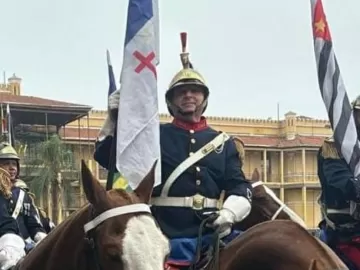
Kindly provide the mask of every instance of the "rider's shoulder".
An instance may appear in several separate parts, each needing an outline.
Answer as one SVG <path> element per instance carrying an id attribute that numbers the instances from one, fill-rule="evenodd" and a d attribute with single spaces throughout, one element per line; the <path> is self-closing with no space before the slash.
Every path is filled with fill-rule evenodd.
<path id="1" fill-rule="evenodd" d="M 160 123 L 160 135 L 164 133 L 164 132 L 166 133 L 171 132 L 171 125 L 172 127 L 171 123 Z"/>
<path id="2" fill-rule="evenodd" d="M 160 129 L 163 129 L 171 126 L 171 123 L 160 123 Z"/>
<path id="3" fill-rule="evenodd" d="M 29 187 L 28 186 L 23 180 L 19 179 L 18 178 L 15 182 L 15 187 L 17 187 L 25 191 L 29 191 Z"/>
<path id="4" fill-rule="evenodd" d="M 326 159 L 328 158 L 331 159 L 339 159 L 341 158 L 336 148 L 335 141 L 333 136 L 327 138 L 325 138 L 321 147 L 321 156 Z"/>

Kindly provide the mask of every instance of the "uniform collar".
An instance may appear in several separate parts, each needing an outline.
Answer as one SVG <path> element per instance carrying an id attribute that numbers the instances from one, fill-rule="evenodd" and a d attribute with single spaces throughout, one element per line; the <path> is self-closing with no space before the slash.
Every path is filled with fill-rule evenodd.
<path id="1" fill-rule="evenodd" d="M 185 122 L 181 120 L 177 119 L 174 118 L 172 124 L 178 127 L 186 130 L 190 130 L 199 131 L 204 129 L 208 127 L 206 118 L 202 116 L 200 121 L 196 123 L 193 123 Z"/>

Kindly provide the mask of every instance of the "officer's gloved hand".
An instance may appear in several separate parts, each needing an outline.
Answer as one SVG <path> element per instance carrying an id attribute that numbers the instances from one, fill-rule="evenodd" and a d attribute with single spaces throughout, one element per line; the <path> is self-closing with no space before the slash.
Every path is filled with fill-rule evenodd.
<path id="1" fill-rule="evenodd" d="M 39 244 L 37 243 L 40 243 L 47 235 L 47 234 L 42 232 L 38 232 L 34 237 L 34 240 L 36 244 L 35 246 Z"/>
<path id="2" fill-rule="evenodd" d="M 108 99 L 108 114 L 100 131 L 98 136 L 98 140 L 101 141 L 108 136 L 113 136 L 114 134 L 115 126 L 119 104 L 120 96 L 120 89 L 118 89 L 111 94 Z"/>
<path id="3" fill-rule="evenodd" d="M 119 106 L 120 94 L 120 89 L 117 89 L 109 96 L 108 101 L 108 110 L 111 111 L 117 110 Z"/>
<path id="4" fill-rule="evenodd" d="M 251 205 L 248 199 L 244 197 L 240 196 L 230 195 L 225 201 L 222 208 L 219 212 L 219 216 L 210 226 L 214 228 L 219 230 L 219 237 L 222 238 L 230 234 L 232 226 L 235 223 L 240 222 L 248 216 L 251 210 Z"/>
<path id="5" fill-rule="evenodd" d="M 230 234 L 231 232 L 232 225 L 234 224 L 235 220 L 235 214 L 230 211 L 231 210 L 226 209 L 222 209 L 218 212 L 218 216 L 210 225 L 209 223 L 209 227 L 211 227 L 217 230 L 218 230 L 219 236 L 221 238 L 222 238 Z"/>
<path id="6" fill-rule="evenodd" d="M 19 236 L 18 235 L 9 233 L 4 235 L 0 238 L 0 268 L 1 270 L 5 270 L 9 269 L 17 264 L 20 259 L 25 256 L 25 243 L 23 239 Z"/>
<path id="7" fill-rule="evenodd" d="M 55 228 L 55 224 L 51 221 L 49 221 L 49 225 L 50 229 L 51 230 Z"/>

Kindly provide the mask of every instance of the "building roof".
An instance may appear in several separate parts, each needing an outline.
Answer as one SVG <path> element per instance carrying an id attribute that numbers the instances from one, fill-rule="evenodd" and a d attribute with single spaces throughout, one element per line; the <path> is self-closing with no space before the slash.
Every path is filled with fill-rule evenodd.
<path id="1" fill-rule="evenodd" d="M 17 96 L 12 94 L 2 93 L 0 95 L 0 103 L 5 104 L 10 103 L 8 104 L 30 106 L 50 107 L 54 108 L 59 107 L 64 107 L 87 108 L 91 109 L 91 107 L 90 106 L 72 103 L 54 100 L 50 99 L 46 99 L 38 97 L 32 96 L 23 96 L 25 95 Z"/>
<path id="2" fill-rule="evenodd" d="M 294 139 L 290 140 L 283 138 L 274 137 L 266 136 L 242 136 L 237 136 L 243 141 L 245 146 L 250 147 L 255 147 L 278 148 L 288 148 L 305 146 L 310 147 L 320 147 L 326 137 L 318 136 L 303 136 L 297 135 Z M 98 136 L 99 130 L 98 128 L 91 128 L 87 129 L 86 127 L 79 128 L 73 127 L 67 127 L 61 129 L 59 133 L 62 138 L 67 141 L 82 141 L 84 142 L 89 141 L 94 142 Z"/>
<path id="3" fill-rule="evenodd" d="M 4 93 L 0 93 L 0 104 L 9 104 L 11 113 L 13 119 L 14 125 L 20 124 L 41 125 L 65 126 L 66 124 L 84 116 L 91 111 L 91 106 L 72 103 L 47 99 L 31 96 L 20 96 Z"/>

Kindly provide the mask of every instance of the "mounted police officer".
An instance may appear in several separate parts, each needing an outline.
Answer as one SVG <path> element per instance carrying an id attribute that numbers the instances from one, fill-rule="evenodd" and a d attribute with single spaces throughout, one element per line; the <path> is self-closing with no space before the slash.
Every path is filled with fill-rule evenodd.
<path id="1" fill-rule="evenodd" d="M 35 210 L 36 210 L 40 218 L 40 220 L 44 228 L 46 233 L 48 234 L 51 230 L 55 228 L 55 225 L 50 219 L 47 215 L 45 211 L 41 208 L 37 206 L 36 207 L 35 201 L 36 197 L 34 193 L 30 192 L 30 190 L 28 186 L 25 182 L 20 179 L 17 179 L 14 184 L 15 186 L 20 188 L 27 192 L 27 193 L 31 199 L 34 206 L 35 206 Z M 28 238 L 29 240 L 31 239 L 29 238 Z"/>
<path id="2" fill-rule="evenodd" d="M 160 128 L 162 183 L 153 189 L 152 202 L 152 212 L 164 233 L 170 240 L 172 248 L 170 259 L 178 263 L 190 263 L 193 259 L 200 225 L 207 213 L 218 211 L 218 217 L 208 226 L 212 228 L 205 227 L 203 239 L 206 243 L 206 236 L 212 235 L 214 228 L 218 229 L 220 237 L 224 239 L 230 235 L 233 224 L 241 221 L 250 213 L 251 207 L 252 188 L 242 172 L 240 158 L 233 139 L 224 133 L 220 133 L 208 126 L 206 118 L 202 116 L 208 104 L 209 90 L 202 75 L 192 68 L 183 44 L 183 52 L 180 57 L 184 68 L 178 72 L 172 80 L 166 93 L 166 102 L 170 113 L 174 118 L 172 123 L 162 124 Z M 110 112 L 100 132 L 94 157 L 101 166 L 107 168 L 109 163 L 109 153 L 115 125 Z M 109 99 L 110 110 L 117 110 L 119 102 L 119 91 L 115 91 Z"/>
<path id="3" fill-rule="evenodd" d="M 321 238 L 326 240 L 327 244 L 338 254 L 351 269 L 360 269 L 360 211 L 359 207 L 360 199 L 360 179 L 356 179 L 351 171 L 345 160 L 335 147 L 335 143 L 333 138 L 327 138 L 324 142 L 318 153 L 318 174 L 322 190 L 319 200 L 321 207 L 323 219 L 319 226 L 323 233 Z M 360 95 L 352 102 L 353 114 L 359 139 L 360 137 Z"/>
<path id="4" fill-rule="evenodd" d="M 46 237 L 45 231 L 41 223 L 40 218 L 33 203 L 31 198 L 25 190 L 15 185 L 19 174 L 20 169 L 19 158 L 14 148 L 9 143 L 0 143 L 0 167 L 3 173 L 3 177 L 8 178 L 9 185 L 7 189 L 5 188 L 0 196 L 0 265 L 5 269 L 10 266 L 16 264 L 18 260 L 25 255 L 26 244 L 25 239 L 31 238 L 36 244 Z"/>

